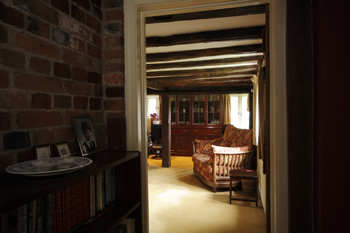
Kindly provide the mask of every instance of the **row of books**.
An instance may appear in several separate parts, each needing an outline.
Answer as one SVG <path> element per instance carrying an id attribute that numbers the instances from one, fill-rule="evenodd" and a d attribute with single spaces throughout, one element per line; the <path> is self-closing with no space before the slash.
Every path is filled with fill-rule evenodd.
<path id="1" fill-rule="evenodd" d="M 5 214 L 1 215 L 0 228 L 0 233 L 65 233 L 72 232 L 80 226 L 95 219 L 115 201 L 116 194 L 115 183 L 115 171 L 113 168 L 99 173 L 87 179 L 78 182 L 56 191 L 44 197 L 34 200 L 15 209 Z"/>

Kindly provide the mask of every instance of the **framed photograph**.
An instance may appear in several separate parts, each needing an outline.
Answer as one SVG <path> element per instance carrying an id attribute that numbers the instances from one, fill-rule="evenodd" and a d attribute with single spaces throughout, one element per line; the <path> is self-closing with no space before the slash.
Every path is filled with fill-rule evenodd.
<path id="1" fill-rule="evenodd" d="M 59 143 L 55 144 L 55 148 L 56 150 L 57 156 L 62 157 L 67 157 L 71 156 L 71 153 L 67 143 L 65 142 L 61 142 L 63 143 Z"/>
<path id="2" fill-rule="evenodd" d="M 97 146 L 95 132 L 92 122 L 91 118 L 88 116 L 72 116 L 72 121 L 75 132 L 79 145 L 82 155 L 83 156 L 85 156 L 89 154 L 97 151 Z"/>
<path id="3" fill-rule="evenodd" d="M 49 145 L 40 145 L 42 146 L 38 146 L 34 147 L 34 149 L 36 156 L 37 159 L 50 158 L 51 156 L 51 146 Z"/>

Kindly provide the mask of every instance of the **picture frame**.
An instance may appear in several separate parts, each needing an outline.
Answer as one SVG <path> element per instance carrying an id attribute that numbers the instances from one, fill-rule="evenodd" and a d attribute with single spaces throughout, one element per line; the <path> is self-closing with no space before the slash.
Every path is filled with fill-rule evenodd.
<path id="1" fill-rule="evenodd" d="M 56 143 L 55 146 L 56 153 L 58 157 L 67 157 L 71 156 L 71 153 L 67 143 L 66 142 L 62 142 L 60 143 Z"/>
<path id="2" fill-rule="evenodd" d="M 47 144 L 44 145 L 36 146 L 35 145 L 34 149 L 36 157 L 39 160 L 45 158 L 50 158 L 51 156 L 51 145 Z"/>
<path id="3" fill-rule="evenodd" d="M 82 156 L 85 156 L 92 153 L 96 152 L 98 147 L 97 148 L 96 136 L 92 121 L 90 117 L 86 115 L 80 115 L 78 116 L 72 116 L 72 122 L 76 136 L 80 149 Z"/>

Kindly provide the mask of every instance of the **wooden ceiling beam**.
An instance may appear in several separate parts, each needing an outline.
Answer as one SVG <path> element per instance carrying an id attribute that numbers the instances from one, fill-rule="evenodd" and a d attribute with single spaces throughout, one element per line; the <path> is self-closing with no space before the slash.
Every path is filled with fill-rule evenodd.
<path id="1" fill-rule="evenodd" d="M 226 55 L 235 54 L 239 55 L 240 54 L 244 54 L 254 52 L 263 52 L 263 49 L 261 44 L 255 44 L 257 45 L 236 46 L 220 48 L 208 49 L 197 50 L 177 52 L 160 53 L 152 54 L 147 54 L 146 57 L 147 62 L 171 61 L 173 61 L 181 59 L 188 59 L 209 56 Z"/>
<path id="2" fill-rule="evenodd" d="M 204 66 L 215 65 L 224 65 L 243 62 L 250 62 L 258 61 L 262 59 L 262 56 L 250 56 L 248 57 L 230 58 L 224 59 L 220 59 L 208 60 L 200 61 L 180 62 L 167 63 L 151 64 L 147 64 L 147 70 L 164 69 L 169 68 L 173 68 L 194 67 Z"/>
<path id="3" fill-rule="evenodd" d="M 200 43 L 204 43 L 222 41 L 244 40 L 251 39 L 263 39 L 264 26 L 256 26 L 258 27 L 253 27 L 233 29 L 213 31 L 200 32 L 187 34 L 179 34 L 170 36 L 162 37 L 146 37 L 146 47 L 153 47 L 170 46 L 186 44 Z"/>
<path id="4" fill-rule="evenodd" d="M 146 20 L 146 24 L 159 23 L 171 22 L 187 20 L 191 20 L 206 19 L 226 17 L 241 16 L 257 14 L 264 14 L 265 12 L 265 5 L 257 5 L 253 6 L 249 6 L 245 7 L 233 8 L 217 10 L 197 12 L 192 12 L 188 13 L 178 14 L 162 16 L 147 17 Z"/>
<path id="5" fill-rule="evenodd" d="M 174 81 L 158 81 L 159 84 L 165 87 L 165 91 L 167 88 L 168 87 L 192 87 L 207 86 L 205 87 L 212 86 L 228 86 L 247 85 L 251 85 L 252 83 L 250 79 L 242 79 L 238 80 L 219 81 L 215 80 L 204 82 L 198 82 L 194 80 L 190 80 L 181 82 L 173 80 Z"/>
<path id="6" fill-rule="evenodd" d="M 168 76 L 158 77 L 148 78 L 148 80 L 154 80 L 158 81 L 159 80 L 163 80 L 167 79 L 170 80 L 172 79 L 181 81 L 186 80 L 197 80 L 197 81 L 214 78 L 229 78 L 236 79 L 234 78 L 253 77 L 251 76 L 256 75 L 256 71 L 246 71 L 244 72 L 222 73 L 212 73 L 202 74 L 200 75 L 198 74 L 186 76 Z"/>
<path id="7" fill-rule="evenodd" d="M 254 71 L 256 75 L 256 73 L 257 65 L 249 65 L 247 66 L 232 67 L 226 68 L 206 69 L 202 69 L 184 70 L 164 71 L 147 72 L 147 78 L 151 77 L 168 76 L 184 76 L 193 75 L 218 74 L 224 74 L 222 73 L 231 74 L 237 72 L 250 71 Z"/>

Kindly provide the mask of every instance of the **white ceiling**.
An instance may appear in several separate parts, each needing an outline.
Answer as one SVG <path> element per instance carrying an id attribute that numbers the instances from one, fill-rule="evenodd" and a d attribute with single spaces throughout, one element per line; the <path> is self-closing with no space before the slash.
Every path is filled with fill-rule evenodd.
<path id="1" fill-rule="evenodd" d="M 265 14 L 257 14 L 255 15 L 229 17 L 210 19 L 205 19 L 186 21 L 179 21 L 166 23 L 162 23 L 146 24 L 146 37 L 151 37 L 158 36 L 162 37 L 174 35 L 179 34 L 183 34 L 200 32 L 205 31 L 213 31 L 248 27 L 261 26 L 265 25 Z M 194 50 L 216 48 L 228 47 L 233 46 L 239 46 L 257 44 L 261 44 L 263 40 L 255 40 L 247 39 L 249 40 L 215 42 L 203 43 L 199 43 L 187 45 L 180 45 L 161 47 L 150 47 L 146 48 L 146 54 L 172 52 Z"/>

